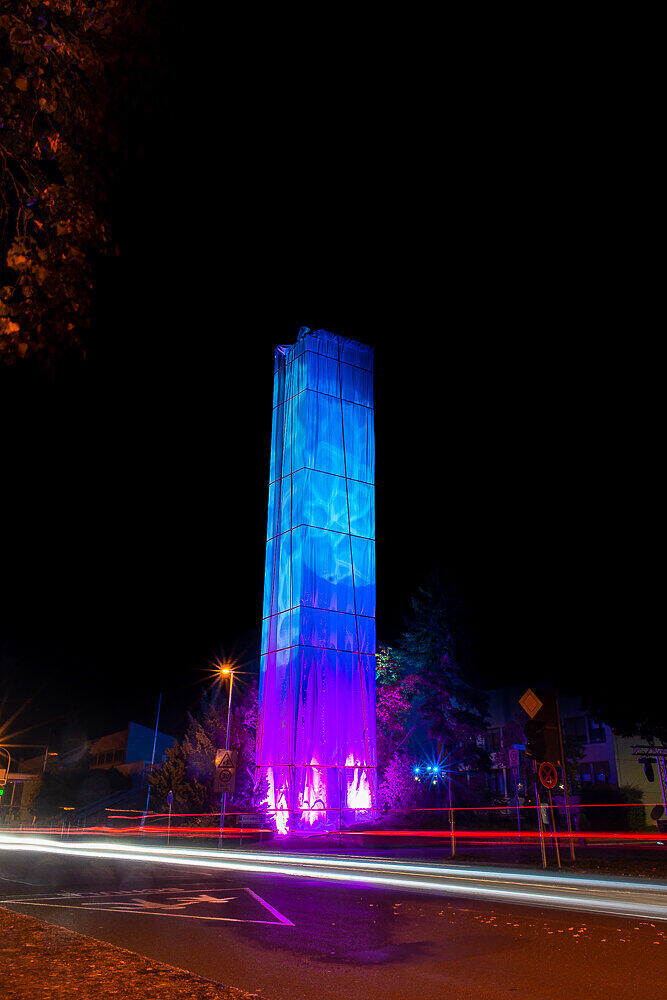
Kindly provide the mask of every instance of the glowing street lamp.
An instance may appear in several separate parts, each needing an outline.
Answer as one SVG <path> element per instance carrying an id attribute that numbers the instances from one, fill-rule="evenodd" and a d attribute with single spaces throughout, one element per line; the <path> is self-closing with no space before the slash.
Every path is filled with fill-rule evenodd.
<path id="1" fill-rule="evenodd" d="M 232 698 L 234 671 L 230 664 L 224 663 L 219 665 L 219 673 L 221 680 L 229 679 L 229 692 L 226 735 L 226 749 L 230 750 L 230 732 L 231 716 Z M 223 792 L 221 804 L 220 824 L 219 847 L 222 843 L 226 808 L 226 792 Z"/>
<path id="2" fill-rule="evenodd" d="M 219 673 L 221 680 L 229 679 L 229 692 L 226 735 L 226 749 L 229 750 L 230 738 L 231 709 L 232 703 L 232 695 L 234 674 L 234 670 L 232 666 L 226 663 L 219 665 Z"/>

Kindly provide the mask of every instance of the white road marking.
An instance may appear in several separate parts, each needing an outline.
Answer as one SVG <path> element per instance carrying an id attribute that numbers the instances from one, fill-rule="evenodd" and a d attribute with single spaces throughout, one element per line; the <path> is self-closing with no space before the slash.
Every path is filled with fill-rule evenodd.
<path id="1" fill-rule="evenodd" d="M 193 905 L 224 905 L 238 898 L 237 896 L 214 896 L 211 892 L 226 892 L 208 887 L 208 891 L 197 892 L 187 887 L 163 887 L 145 889 L 100 891 L 93 893 L 79 893 L 65 892 L 53 895 L 17 896 L 0 900 L 0 905 L 35 906 L 53 908 L 69 908 L 90 911 L 133 913 L 154 916 L 175 916 L 183 918 L 258 924 L 294 926 L 293 922 L 250 888 L 242 887 L 231 891 L 245 892 L 277 919 L 271 921 L 179 912 Z M 143 898 L 160 893 L 188 896 L 172 904 Z M 73 899 L 81 900 L 76 904 L 64 901 Z M 124 898 L 112 900 L 111 896 Z"/>

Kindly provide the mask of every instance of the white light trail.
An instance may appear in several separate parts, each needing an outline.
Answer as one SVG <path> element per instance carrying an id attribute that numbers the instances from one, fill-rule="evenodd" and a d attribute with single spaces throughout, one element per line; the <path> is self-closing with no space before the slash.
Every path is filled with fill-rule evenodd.
<path id="1" fill-rule="evenodd" d="M 274 852 L 211 851 L 202 849 L 148 847 L 110 842 L 67 844 L 45 839 L 4 834 L 0 835 L 0 850 L 43 853 L 71 857 L 136 861 L 259 874 L 281 875 L 329 881 L 388 886 L 416 891 L 423 890 L 456 896 L 462 895 L 535 905 L 662 920 L 667 920 L 667 884 L 517 872 L 402 863 L 384 859 L 315 856 Z"/>

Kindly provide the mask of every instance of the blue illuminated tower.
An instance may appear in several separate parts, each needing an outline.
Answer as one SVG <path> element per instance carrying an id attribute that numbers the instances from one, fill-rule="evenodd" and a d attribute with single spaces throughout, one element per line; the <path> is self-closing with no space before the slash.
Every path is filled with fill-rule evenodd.
<path id="1" fill-rule="evenodd" d="M 373 806 L 376 786 L 375 685 L 375 556 L 373 350 L 367 346 L 321 330 L 300 329 L 296 344 L 276 348 L 260 682 L 260 715 L 257 764 L 258 780 L 265 779 L 268 792 L 267 808 L 273 811 L 279 831 L 329 828 L 358 817 Z"/>

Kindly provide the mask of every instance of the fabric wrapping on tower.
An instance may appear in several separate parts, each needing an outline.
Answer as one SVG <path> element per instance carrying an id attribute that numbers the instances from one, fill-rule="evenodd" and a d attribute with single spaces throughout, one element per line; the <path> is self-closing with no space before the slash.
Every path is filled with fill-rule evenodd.
<path id="1" fill-rule="evenodd" d="M 375 636 L 375 557 L 373 353 L 370 347 L 327 332 L 301 329 L 296 344 L 276 348 L 260 679 L 260 707 L 257 761 L 257 787 L 264 789 L 267 813 L 280 833 L 337 828 L 370 817 L 376 793 Z"/>

